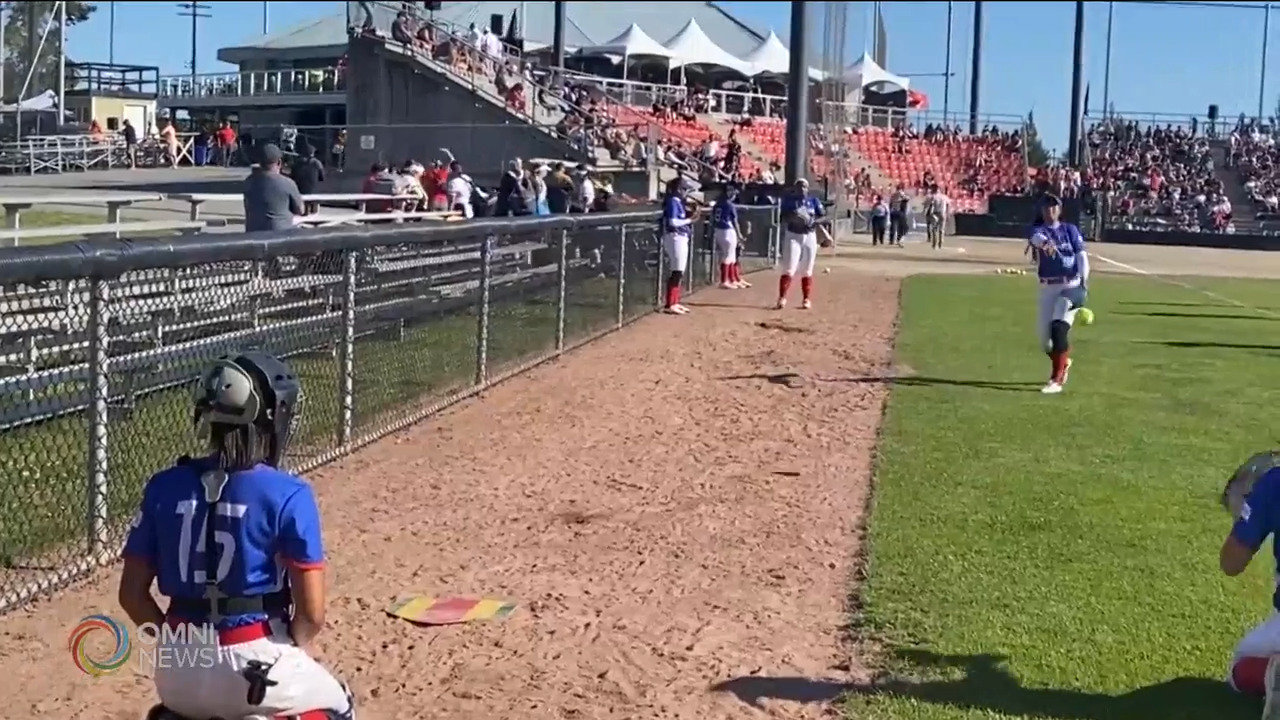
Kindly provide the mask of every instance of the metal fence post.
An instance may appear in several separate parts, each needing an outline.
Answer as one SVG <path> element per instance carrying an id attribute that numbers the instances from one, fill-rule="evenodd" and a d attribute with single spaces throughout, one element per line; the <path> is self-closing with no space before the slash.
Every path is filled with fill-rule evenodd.
<path id="1" fill-rule="evenodd" d="M 484 238 L 481 249 L 480 305 L 478 314 L 475 385 L 483 385 L 487 380 L 488 360 L 487 356 L 490 322 L 490 312 L 492 265 L 491 258 L 496 236 L 490 234 Z"/>
<path id="2" fill-rule="evenodd" d="M 91 408 L 89 414 L 86 494 L 88 548 L 91 558 L 102 552 L 108 547 L 108 461 L 110 384 L 109 379 L 109 285 L 105 279 L 96 276 L 89 282 L 88 355 Z"/>
<path id="3" fill-rule="evenodd" d="M 625 323 L 626 307 L 627 230 L 625 224 L 620 228 L 618 254 L 618 268 L 617 321 L 618 327 L 622 327 Z"/>
<path id="4" fill-rule="evenodd" d="M 569 230 L 561 230 L 558 242 L 559 250 L 557 263 L 558 293 L 555 346 L 558 353 L 565 349 L 565 330 L 567 311 L 567 279 Z"/>
<path id="5" fill-rule="evenodd" d="M 667 277 L 666 269 L 667 259 L 664 244 L 659 237 L 659 250 L 657 251 L 656 274 L 656 284 L 654 300 L 655 306 L 661 307 L 665 305 L 665 293 Z"/>
<path id="6" fill-rule="evenodd" d="M 342 313 L 343 333 L 338 357 L 339 367 L 339 383 L 340 413 L 337 442 L 340 446 L 350 443 L 353 430 L 355 405 L 354 401 L 355 341 L 357 273 L 357 250 L 348 250 L 343 253 L 343 290 Z"/>
<path id="7" fill-rule="evenodd" d="M 781 247 L 780 205 L 775 205 L 770 208 L 771 227 L 769 238 L 769 252 L 771 264 L 775 266 L 779 263 Z"/>

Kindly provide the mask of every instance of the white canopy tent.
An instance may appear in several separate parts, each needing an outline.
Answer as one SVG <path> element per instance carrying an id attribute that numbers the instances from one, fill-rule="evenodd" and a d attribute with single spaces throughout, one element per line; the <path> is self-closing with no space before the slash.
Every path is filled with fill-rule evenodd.
<path id="1" fill-rule="evenodd" d="M 864 53 L 860 59 L 844 71 L 842 80 L 849 85 L 861 89 L 881 83 L 887 83 L 903 90 L 910 90 L 910 79 L 889 72 L 878 65 L 868 54 Z"/>
<path id="2" fill-rule="evenodd" d="M 637 24 L 633 23 L 624 32 L 610 41 L 601 45 L 584 47 L 579 50 L 579 54 L 585 56 L 613 56 L 620 57 L 623 64 L 623 77 L 626 78 L 626 71 L 632 58 L 660 58 L 671 62 L 673 53 L 646 33 Z"/>
<path id="3" fill-rule="evenodd" d="M 16 112 L 20 110 L 24 113 L 33 112 L 58 112 L 58 95 L 52 90 L 47 90 L 43 93 L 31 97 L 18 103 L 0 106 L 0 112 Z"/>
<path id="4" fill-rule="evenodd" d="M 695 20 L 691 19 L 682 29 L 665 43 L 665 47 L 671 54 L 671 68 L 695 65 L 709 65 L 721 67 L 736 71 L 745 75 L 751 75 L 751 64 L 734 56 L 710 39 Z"/>
<path id="5" fill-rule="evenodd" d="M 750 53 L 742 59 L 749 67 L 748 74 L 753 77 L 762 75 L 785 76 L 790 73 L 790 52 L 772 30 L 767 37 Z M 810 67 L 808 73 L 810 80 L 820 81 L 826 78 L 826 73 Z"/>
<path id="6" fill-rule="evenodd" d="M 771 31 L 766 39 L 764 40 L 742 60 L 750 66 L 751 75 L 768 74 L 785 75 L 789 73 L 790 61 L 790 53 L 775 33 Z"/>

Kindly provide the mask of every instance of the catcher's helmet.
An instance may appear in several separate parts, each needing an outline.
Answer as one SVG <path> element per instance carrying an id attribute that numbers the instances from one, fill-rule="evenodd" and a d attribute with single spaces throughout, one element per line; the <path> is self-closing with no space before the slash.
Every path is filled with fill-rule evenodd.
<path id="1" fill-rule="evenodd" d="M 1269 450 L 1252 455 L 1230 476 L 1224 487 L 1221 498 L 1221 505 L 1234 517 L 1239 517 L 1245 502 L 1256 481 L 1268 472 L 1280 465 L 1280 450 Z"/>
<path id="2" fill-rule="evenodd" d="M 297 377 L 283 361 L 266 353 L 254 350 L 218 359 L 205 370 L 195 391 L 194 404 L 194 421 L 197 425 L 241 428 L 249 437 L 251 446 L 265 440 L 265 457 L 262 461 L 274 467 L 280 466 L 301 414 L 302 390 Z"/>

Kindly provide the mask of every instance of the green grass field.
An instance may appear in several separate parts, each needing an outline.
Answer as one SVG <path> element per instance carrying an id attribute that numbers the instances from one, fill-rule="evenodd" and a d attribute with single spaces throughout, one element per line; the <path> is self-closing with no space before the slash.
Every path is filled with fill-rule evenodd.
<path id="1" fill-rule="evenodd" d="M 1048 372 L 1034 333 L 1035 289 L 1029 277 L 914 277 L 906 283 L 896 359 L 916 377 L 894 385 L 880 449 L 875 500 L 869 527 L 869 578 L 858 597 L 855 631 L 869 638 L 891 680 L 847 696 L 847 717 L 933 720 L 995 718 L 1236 720 L 1258 716 L 1260 702 L 1237 697 L 1221 682 L 1238 637 L 1269 614 L 1273 565 L 1267 545 L 1244 577 L 1228 579 L 1217 570 L 1217 552 L 1231 521 L 1216 503 L 1226 476 L 1252 452 L 1275 446 L 1280 402 L 1280 310 L 1273 281 L 1195 280 L 1192 284 L 1275 314 L 1253 311 L 1148 278 L 1098 278 L 1090 289 L 1097 324 L 1073 332 L 1075 364 L 1067 392 L 1057 397 L 1037 393 Z"/>
<path id="2" fill-rule="evenodd" d="M 76 552 L 85 536 L 87 508 L 85 481 L 87 426 L 82 415 L 73 415 L 0 433 L 0 568 L 21 566 L 34 557 Z M 418 318 L 400 334 L 396 325 L 356 341 L 354 385 L 355 438 L 372 431 L 396 414 L 469 386 L 475 379 L 477 318 L 473 310 Z M 109 432 L 109 514 L 116 521 L 133 513 L 147 477 L 179 456 L 196 450 L 190 424 L 188 387 L 144 395 L 133 408 L 114 413 Z M 555 283 L 496 301 L 490 315 L 488 363 L 491 375 L 555 350 L 557 290 Z M 328 350 L 290 358 L 304 385 L 303 423 L 295 446 L 303 448 L 302 457 L 312 456 L 336 444 L 340 413 L 338 361 Z M 618 279 L 601 277 L 571 283 L 566 294 L 565 341 L 570 344 L 616 325 L 618 317 Z M 635 274 L 625 285 L 625 315 L 631 319 L 652 311 L 655 294 L 653 277 Z M 189 369 L 194 378 L 207 358 L 192 358 Z"/>

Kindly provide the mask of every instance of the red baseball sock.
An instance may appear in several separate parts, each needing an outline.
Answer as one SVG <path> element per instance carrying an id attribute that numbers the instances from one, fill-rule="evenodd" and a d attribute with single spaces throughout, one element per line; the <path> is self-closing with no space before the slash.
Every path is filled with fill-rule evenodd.
<path id="1" fill-rule="evenodd" d="M 782 299 L 786 298 L 792 281 L 791 275 L 787 274 L 782 274 L 779 279 L 779 298 Z"/>
<path id="2" fill-rule="evenodd" d="M 732 265 L 726 263 L 720 265 L 720 283 L 723 284 L 730 282 L 732 278 Z"/>
<path id="3" fill-rule="evenodd" d="M 1052 366 L 1052 370 L 1051 381 L 1061 383 L 1066 371 L 1068 355 L 1066 352 L 1056 352 L 1050 354 Z"/>
<path id="4" fill-rule="evenodd" d="M 1265 696 L 1266 689 L 1266 673 L 1270 658 L 1266 657 L 1241 657 L 1234 662 L 1231 669 L 1231 685 L 1239 692 L 1250 695 Z"/>
<path id="5" fill-rule="evenodd" d="M 739 264 L 735 262 L 729 265 L 730 277 L 730 281 L 736 283 L 742 280 Z"/>
<path id="6" fill-rule="evenodd" d="M 807 276 L 801 278 L 801 286 L 803 299 L 807 300 L 811 299 L 813 284 L 813 278 Z"/>

